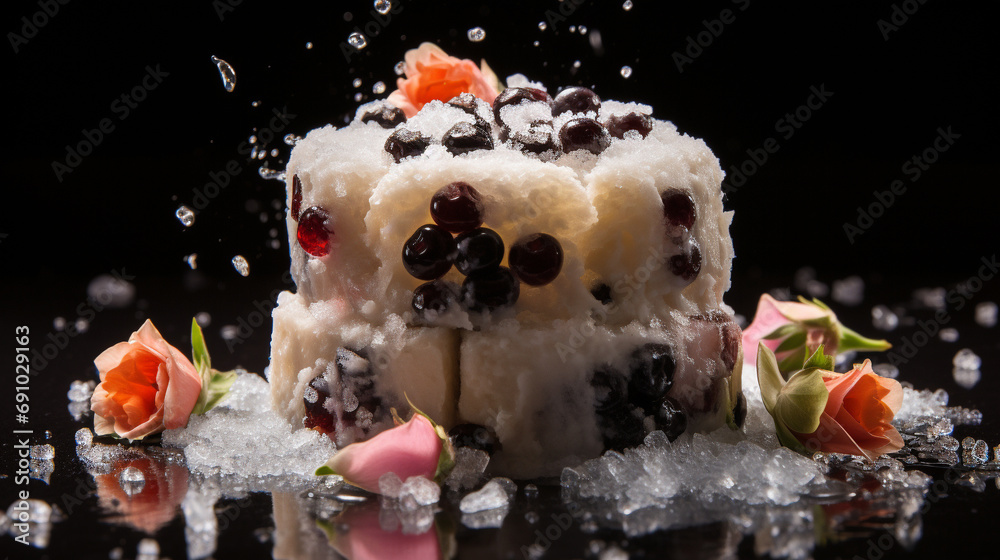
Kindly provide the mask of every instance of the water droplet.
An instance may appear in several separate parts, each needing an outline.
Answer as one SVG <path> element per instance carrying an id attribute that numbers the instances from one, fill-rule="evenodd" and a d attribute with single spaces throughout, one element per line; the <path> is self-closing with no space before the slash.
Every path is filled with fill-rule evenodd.
<path id="1" fill-rule="evenodd" d="M 307 42 L 305 46 L 306 49 L 312 49 L 313 47 L 313 43 L 311 42 Z"/>
<path id="2" fill-rule="evenodd" d="M 575 33 L 576 31 L 576 27 L 575 25 L 571 25 L 568 29 L 570 33 Z"/>
<path id="3" fill-rule="evenodd" d="M 540 45 L 540 41 L 537 40 L 533 42 L 533 46 L 538 47 Z"/>
<path id="4" fill-rule="evenodd" d="M 367 46 L 367 41 L 364 35 L 358 32 L 354 32 L 349 35 L 348 39 L 348 43 L 357 50 L 361 50 Z"/>
<path id="5" fill-rule="evenodd" d="M 400 76 L 404 75 L 406 68 L 405 62 L 401 61 L 399 63 L 398 61 L 394 67 L 394 70 L 395 74 Z"/>
<path id="6" fill-rule="evenodd" d="M 75 329 L 79 333 L 84 333 L 88 331 L 90 323 L 87 319 L 81 317 L 76 320 L 74 324 Z"/>
<path id="7" fill-rule="evenodd" d="M 625 0 L 625 1 L 622 6 L 622 7 L 625 11 L 629 11 L 633 8 L 633 4 L 632 0 Z"/>
<path id="8" fill-rule="evenodd" d="M 373 85 L 372 90 L 374 94 L 381 94 L 385 92 L 386 88 L 386 84 L 382 81 L 378 81 Z"/>
<path id="9" fill-rule="evenodd" d="M 577 60 L 573 62 L 573 68 L 580 68 L 581 66 L 581 61 Z"/>
<path id="10" fill-rule="evenodd" d="M 620 70 L 620 73 L 622 77 L 627 79 L 628 78 L 632 75 L 632 69 L 631 67 L 626 65 L 627 66 L 622 66 Z"/>
<path id="11" fill-rule="evenodd" d="M 239 333 L 239 329 L 234 325 L 224 325 L 220 330 L 220 336 L 225 340 L 232 340 L 236 338 Z"/>
<path id="12" fill-rule="evenodd" d="M 253 101 L 251 104 L 252 107 L 256 107 L 255 108 L 260 106 L 260 101 Z"/>
<path id="13" fill-rule="evenodd" d="M 74 437 L 77 445 L 91 445 L 93 438 L 93 434 L 90 429 L 86 428 L 82 428 L 76 432 Z"/>
<path id="14" fill-rule="evenodd" d="M 120 486 L 124 490 L 127 495 L 132 496 L 136 494 L 141 493 L 145 485 L 145 477 L 141 470 L 135 467 L 129 466 L 122 470 L 118 477 Z"/>
<path id="15" fill-rule="evenodd" d="M 479 42 L 485 39 L 486 34 L 485 30 L 481 27 L 475 27 L 468 30 L 467 35 L 469 40 L 473 42 Z"/>
<path id="16" fill-rule="evenodd" d="M 538 23 L 538 27 L 540 31 L 545 31 L 547 28 L 547 23 L 543 21 L 541 21 Z"/>
<path id="17" fill-rule="evenodd" d="M 245 277 L 249 276 L 249 265 L 246 259 L 241 255 L 235 255 L 232 260 L 232 264 L 239 274 Z"/>
<path id="18" fill-rule="evenodd" d="M 277 157 L 279 153 L 277 149 L 272 149 L 270 153 L 270 156 L 273 157 Z"/>
<path id="19" fill-rule="evenodd" d="M 355 102 L 359 102 L 363 100 L 363 94 L 359 92 L 355 94 L 354 99 Z"/>
<path id="20" fill-rule="evenodd" d="M 53 326 L 55 330 L 60 331 L 64 330 L 66 325 L 66 319 L 60 316 L 53 319 Z"/>
<path id="21" fill-rule="evenodd" d="M 185 227 L 189 227 L 193 225 L 195 221 L 195 214 L 188 206 L 182 205 L 176 210 L 175 214 L 177 218 Z"/>
<path id="22" fill-rule="evenodd" d="M 231 92 L 234 90 L 236 82 L 236 75 L 235 71 L 229 63 L 213 55 L 211 58 L 216 65 L 219 71 L 226 91 Z"/>
<path id="23" fill-rule="evenodd" d="M 586 35 L 588 30 L 586 26 L 582 25 L 580 26 L 579 26 L 578 30 L 581 35 Z"/>
<path id="24" fill-rule="evenodd" d="M 355 78 L 352 83 L 353 87 L 358 88 L 362 85 L 362 80 L 359 78 Z"/>
<path id="25" fill-rule="evenodd" d="M 184 260 L 193 271 L 197 266 L 196 261 L 197 257 L 197 253 L 193 253 L 186 256 L 185 255 Z"/>
<path id="26" fill-rule="evenodd" d="M 208 327 L 211 322 L 211 315 L 207 312 L 198 312 L 195 317 L 196 322 L 202 327 Z"/>
<path id="27" fill-rule="evenodd" d="M 301 137 L 294 134 L 286 134 L 283 139 L 284 143 L 290 146 L 294 146 L 303 139 Z"/>
<path id="28" fill-rule="evenodd" d="M 374 6 L 375 10 L 384 15 L 389 12 L 392 6 L 390 0 L 374 0 Z"/>
<path id="29" fill-rule="evenodd" d="M 261 178 L 267 180 L 279 180 L 284 181 L 285 177 L 284 171 L 269 168 L 265 165 L 263 165 L 258 169 L 258 173 Z"/>

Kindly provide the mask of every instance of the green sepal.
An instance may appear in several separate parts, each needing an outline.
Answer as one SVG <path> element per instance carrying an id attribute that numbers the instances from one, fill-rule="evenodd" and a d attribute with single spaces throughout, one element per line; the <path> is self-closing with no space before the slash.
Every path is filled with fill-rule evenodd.
<path id="1" fill-rule="evenodd" d="M 336 475 L 337 473 L 331 468 L 325 464 L 316 469 L 313 475 L 319 476 Z"/>
<path id="2" fill-rule="evenodd" d="M 799 347 L 793 352 L 781 360 L 779 364 L 779 370 L 785 378 L 794 372 L 801 369 L 806 359 L 807 351 L 804 345 Z"/>
<path id="3" fill-rule="evenodd" d="M 192 319 L 192 353 L 193 363 L 198 371 L 202 382 L 202 387 L 192 413 L 202 415 L 218 405 L 227 395 L 237 376 L 235 371 L 222 372 L 211 368 L 211 362 L 202 331 L 196 320 Z"/>
<path id="4" fill-rule="evenodd" d="M 805 345 L 807 338 L 807 333 L 801 330 L 784 339 L 774 351 L 776 354 L 788 351 Z"/>
<path id="5" fill-rule="evenodd" d="M 824 345 L 821 344 L 811 356 L 807 359 L 803 365 L 803 369 L 816 368 L 829 371 L 833 371 L 834 365 L 834 357 L 824 353 Z"/>
<path id="6" fill-rule="evenodd" d="M 820 420 L 830 394 L 823 381 L 822 370 L 814 368 L 799 371 L 793 375 L 779 392 L 773 414 L 776 420 L 789 429 L 796 432 L 806 434 L 815 432 L 819 428 Z"/>
<path id="7" fill-rule="evenodd" d="M 778 420 L 774 419 L 776 429 L 776 433 L 780 443 L 784 446 L 796 452 L 811 458 L 811 453 L 792 433 L 787 427 Z"/>
<path id="8" fill-rule="evenodd" d="M 763 402 L 767 411 L 773 416 L 773 411 L 777 402 L 778 396 L 785 382 L 780 372 L 776 358 L 773 352 L 761 342 L 758 343 L 757 364 L 757 374 Z"/>
<path id="9" fill-rule="evenodd" d="M 798 299 L 800 302 L 814 305 L 824 310 L 829 311 L 832 309 L 820 300 L 816 298 L 809 300 L 800 295 Z"/>
<path id="10" fill-rule="evenodd" d="M 792 323 L 788 323 L 777 328 L 773 331 L 761 338 L 767 340 L 771 340 L 783 338 L 794 334 L 801 331 L 801 328 L 796 324 Z"/>
<path id="11" fill-rule="evenodd" d="M 853 350 L 870 351 L 883 351 L 891 348 L 891 344 L 887 341 L 883 339 L 878 340 L 865 337 L 852 330 L 845 326 L 841 325 L 841 329 L 839 341 L 838 352 L 844 352 Z"/>

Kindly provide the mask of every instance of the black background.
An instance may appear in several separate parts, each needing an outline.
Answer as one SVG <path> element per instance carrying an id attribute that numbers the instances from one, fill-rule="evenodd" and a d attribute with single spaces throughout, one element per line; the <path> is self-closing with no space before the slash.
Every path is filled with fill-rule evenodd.
<path id="1" fill-rule="evenodd" d="M 117 270 L 132 279 L 138 300 L 126 309 L 101 311 L 36 378 L 35 395 L 54 385 L 55 406 L 38 405 L 52 422 L 65 422 L 63 391 L 70 381 L 94 375 L 89 361 L 102 349 L 123 338 L 145 317 L 152 317 L 166 337 L 184 347 L 189 317 L 204 310 L 214 317 L 206 335 L 218 366 L 262 370 L 267 363 L 269 326 L 265 324 L 229 353 L 218 328 L 247 318 L 280 287 L 288 262 L 281 212 L 271 205 L 284 199 L 282 182 L 262 180 L 239 147 L 278 110 L 295 115 L 285 132 L 299 134 L 354 113 L 356 92 L 372 100 L 371 86 L 381 79 L 393 90 L 393 65 L 407 49 L 429 40 L 461 58 L 486 59 L 501 79 L 518 71 L 553 88 L 577 84 L 592 86 L 601 97 L 652 104 L 655 117 L 674 121 L 683 132 L 706 139 L 728 173 L 773 136 L 781 146 L 725 202 L 737 214 L 731 229 L 737 254 L 730 303 L 749 318 L 760 292 L 790 284 L 792 272 L 811 265 L 825 282 L 858 273 L 869 283 L 868 302 L 903 303 L 918 286 L 951 286 L 975 275 L 997 250 L 995 150 L 996 7 L 932 1 L 844 3 L 668 2 L 639 1 L 626 13 L 618 1 L 584 1 L 563 19 L 558 1 L 457 2 L 402 0 L 365 49 L 345 58 L 347 34 L 376 20 L 369 1 L 253 3 L 199 2 L 77 2 L 64 4 L 29 38 L 23 24 L 43 8 L 36 2 L 4 3 L 5 148 L 0 156 L 5 198 L 0 210 L 0 287 L 7 296 L 0 317 L 4 333 L 19 323 L 31 325 L 36 347 L 49 342 L 54 317 L 77 318 L 90 278 Z M 233 160 L 242 170 L 197 217 L 194 227 L 184 229 L 173 213 Z M 899 178 L 908 189 L 852 243 L 843 229 Z M 60 182 L 52 168 L 105 117 L 116 127 Z M 961 136 L 916 182 L 902 170 L 905 162 L 931 146 L 941 127 Z M 122 121 L 111 105 L 157 65 L 169 75 Z M 807 102 L 812 86 L 834 94 L 788 139 L 775 129 L 781 119 Z M 935 367 L 918 385 L 959 391 L 947 375 L 952 347 L 922 353 Z M 977 393 L 959 394 L 955 401 L 989 410 L 984 394 L 998 395 L 995 380 L 986 378 Z M 234 93 L 224 91 L 212 54 L 231 62 L 238 76 Z M 967 339 L 986 360 L 997 355 L 996 335 L 986 331 Z M 280 169 L 289 151 L 279 137 L 266 146 L 281 153 L 267 164 Z M 229 263 L 236 253 L 246 256 L 252 274 L 243 279 Z M 727 8 L 736 18 L 714 37 L 707 31 Z M 865 333 L 867 310 L 840 309 L 859 329 Z M 997 299 L 998 287 L 988 281 L 973 300 Z M 470 43 L 465 30 L 484 26 L 486 40 Z M 593 49 L 588 37 L 599 30 L 604 50 Z M 970 324 L 971 305 L 951 313 Z M 191 252 L 199 254 L 195 272 L 182 259 Z M 674 54 L 696 55 L 679 70 Z M 278 248 L 269 247 L 271 228 L 278 228 Z M 26 37 L 15 53 L 10 32 Z M 569 32 L 569 25 L 586 25 L 588 35 Z M 634 69 L 629 79 L 618 74 L 624 64 Z M 701 52 L 684 50 L 701 38 Z M 898 345 L 906 330 L 889 336 Z"/>

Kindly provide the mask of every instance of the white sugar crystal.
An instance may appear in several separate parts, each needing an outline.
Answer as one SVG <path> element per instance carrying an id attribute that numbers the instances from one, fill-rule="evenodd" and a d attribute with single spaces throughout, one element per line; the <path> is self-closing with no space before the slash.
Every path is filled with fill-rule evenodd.
<path id="1" fill-rule="evenodd" d="M 441 489 L 435 482 L 421 476 L 409 477 L 399 490 L 399 501 L 402 508 L 408 510 L 412 510 L 437 503 L 440 497 Z"/>
<path id="2" fill-rule="evenodd" d="M 993 327 L 997 324 L 998 312 L 998 305 L 991 301 L 978 303 L 975 308 L 975 321 L 981 326 L 989 328 L 989 327 Z"/>
<path id="3" fill-rule="evenodd" d="M 197 482 L 190 484 L 181 505 L 185 522 L 185 537 L 189 559 L 209 558 L 216 550 L 218 534 L 218 519 L 215 512 L 215 505 L 221 496 L 221 492 L 217 485 L 207 482 Z"/>
<path id="4" fill-rule="evenodd" d="M 156 560 L 159 558 L 160 548 L 158 543 L 155 539 L 149 538 L 144 538 L 138 543 L 136 560 Z"/>
<path id="5" fill-rule="evenodd" d="M 524 74 L 514 74 L 514 75 L 508 76 L 506 82 L 507 87 L 522 87 L 538 89 L 544 91 L 548 91 L 542 83 L 529 80 Z"/>
<path id="6" fill-rule="evenodd" d="M 237 255 L 232 258 L 232 265 L 240 275 L 245 277 L 249 275 L 249 264 L 246 259 L 246 258 L 241 255 Z"/>
<path id="7" fill-rule="evenodd" d="M 459 505 L 460 510 L 464 513 L 474 513 L 503 507 L 508 505 L 510 497 L 502 485 L 494 481 L 490 481 L 479 490 L 471 493 L 462 498 Z"/>
<path id="8" fill-rule="evenodd" d="M 975 354 L 972 350 L 966 348 L 959 351 L 953 358 L 953 364 L 956 368 L 963 369 L 979 369 L 981 366 L 981 358 Z"/>
<path id="9" fill-rule="evenodd" d="M 461 109 L 446 104 L 440 101 L 435 100 L 426 104 L 417 115 L 407 120 L 404 126 L 407 130 L 418 131 L 422 134 L 431 138 L 433 143 L 439 143 L 446 132 L 458 122 L 475 123 L 475 118 Z"/>
<path id="10" fill-rule="evenodd" d="M 877 329 L 885 331 L 892 331 L 899 325 L 899 317 L 890 309 L 886 306 L 881 304 L 873 307 L 871 313 L 873 326 Z"/>
<path id="11" fill-rule="evenodd" d="M 851 276 L 841 280 L 834 280 L 832 288 L 832 298 L 839 303 L 850 306 L 855 306 L 860 304 L 864 298 L 864 281 L 858 276 Z"/>
<path id="12" fill-rule="evenodd" d="M 182 205 L 176 210 L 175 215 L 180 222 L 186 227 L 192 226 L 195 222 L 195 214 L 189 207 Z"/>
<path id="13" fill-rule="evenodd" d="M 398 499 L 403 482 L 394 472 L 387 472 L 380 476 L 378 483 L 379 493 L 386 498 Z"/>
<path id="14" fill-rule="evenodd" d="M 508 478 L 504 477 L 496 477 L 491 480 L 491 482 L 495 482 L 502 487 L 511 499 L 512 499 L 516 496 L 518 488 L 516 483 L 512 480 Z"/>
<path id="15" fill-rule="evenodd" d="M 79 380 L 74 380 L 71 384 L 67 396 L 70 401 L 77 402 L 89 401 L 91 399 L 93 392 L 96 387 L 96 383 L 92 380 L 85 381 Z"/>
<path id="16" fill-rule="evenodd" d="M 49 461 L 53 460 L 55 456 L 55 451 L 53 446 L 49 444 L 45 444 L 43 445 L 35 445 L 30 447 L 30 457 L 32 460 Z"/>
<path id="17" fill-rule="evenodd" d="M 192 415 L 186 428 L 164 431 L 162 443 L 166 446 L 183 447 L 187 466 L 194 472 L 224 477 L 231 484 L 240 484 L 251 489 L 266 487 L 267 481 L 281 477 L 281 483 L 292 488 L 315 485 L 316 479 L 313 473 L 317 466 L 322 465 L 335 451 L 335 447 L 328 437 L 304 428 L 296 429 L 271 410 L 269 386 L 265 380 L 254 374 L 238 375 L 229 393 L 227 400 L 204 416 Z"/>
<path id="18" fill-rule="evenodd" d="M 118 481 L 120 486 L 125 493 L 130 496 L 141 493 L 145 485 L 145 477 L 142 471 L 137 468 L 132 466 L 128 466 L 119 473 Z"/>
<path id="19" fill-rule="evenodd" d="M 541 102 L 524 102 L 516 104 L 503 106 L 500 111 L 500 120 L 514 131 L 526 131 L 533 121 L 548 121 L 552 120 L 551 109 L 547 103 Z"/>
<path id="20" fill-rule="evenodd" d="M 507 505 L 495 508 L 471 513 L 463 513 L 461 517 L 462 524 L 468 528 L 473 529 L 479 529 L 498 528 L 502 526 L 504 520 L 510 509 Z"/>
<path id="21" fill-rule="evenodd" d="M 445 480 L 445 484 L 452 490 L 463 490 L 475 487 L 481 479 L 490 459 L 489 455 L 484 451 L 467 447 L 461 447 L 456 450 L 454 468 Z"/>
<path id="22" fill-rule="evenodd" d="M 74 437 L 77 445 L 90 445 L 93 440 L 93 435 L 92 431 L 88 428 L 82 428 L 76 432 Z"/>

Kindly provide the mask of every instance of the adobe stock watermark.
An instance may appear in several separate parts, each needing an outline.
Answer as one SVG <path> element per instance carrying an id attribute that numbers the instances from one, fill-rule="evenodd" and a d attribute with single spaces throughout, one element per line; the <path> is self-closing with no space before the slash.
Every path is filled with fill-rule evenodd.
<path id="1" fill-rule="evenodd" d="M 921 349 L 946 325 L 951 321 L 951 313 L 941 308 L 935 314 L 932 320 L 918 320 L 916 324 L 919 330 L 909 336 L 903 336 L 901 344 L 895 345 L 885 356 L 889 363 L 897 367 L 907 363 L 914 358 Z M 953 311 L 961 311 L 980 290 L 1000 272 L 1000 264 L 995 253 L 989 257 L 982 257 L 977 273 L 946 292 L 945 301 L 953 306 Z"/>
<path id="2" fill-rule="evenodd" d="M 558 11 L 550 9 L 547 9 L 544 14 L 545 19 L 549 26 L 564 22 L 587 0 L 561 0 L 558 7 Z"/>
<path id="3" fill-rule="evenodd" d="M 19 33 L 12 31 L 7 34 L 8 40 L 15 54 L 19 53 L 22 46 L 28 44 L 30 40 L 36 37 L 40 31 L 50 23 L 50 21 L 60 13 L 60 7 L 68 4 L 71 0 L 40 0 L 36 3 L 40 9 L 27 16 L 23 16 L 20 21 L 21 25 Z"/>
<path id="4" fill-rule="evenodd" d="M 230 13 L 234 12 L 236 7 L 241 6 L 244 0 L 213 0 L 212 7 L 216 14 L 220 22 L 223 22 Z"/>
<path id="5" fill-rule="evenodd" d="M 400 14 L 404 9 L 404 3 L 400 0 L 393 0 L 390 4 L 389 8 L 384 14 L 375 9 L 371 9 L 368 14 L 371 18 L 363 25 L 353 27 L 352 34 L 356 33 L 364 38 L 364 44 L 367 44 L 373 38 L 382 33 L 391 22 L 394 15 Z M 344 57 L 346 62 L 350 63 L 352 58 L 365 46 L 363 45 L 359 48 L 352 45 L 345 41 L 342 41 L 339 46 L 341 52 Z"/>
<path id="6" fill-rule="evenodd" d="M 889 41 L 891 33 L 896 32 L 909 21 L 910 17 L 914 15 L 927 0 L 906 0 L 898 4 L 892 4 L 890 14 L 887 19 L 881 19 L 877 20 L 876 24 L 885 41 Z"/>
<path id="7" fill-rule="evenodd" d="M 257 329 L 264 325 L 271 316 L 273 310 L 276 306 L 279 295 L 288 288 L 295 285 L 290 271 L 286 270 L 281 277 L 284 287 L 273 289 L 269 294 L 268 299 L 256 300 L 252 303 L 253 310 L 237 318 L 233 336 L 223 337 L 230 353 L 235 353 L 237 346 L 246 342 L 254 333 Z"/>
<path id="8" fill-rule="evenodd" d="M 883 191 L 871 191 L 875 200 L 866 207 L 857 206 L 857 216 L 854 223 L 845 222 L 841 225 L 849 242 L 853 245 L 858 237 L 862 235 L 872 227 L 877 219 L 883 216 L 887 210 L 893 206 L 899 197 L 906 193 L 908 185 L 901 179 L 896 179 L 891 182 L 888 189 Z M 930 167 L 940 158 L 941 154 L 948 151 L 961 136 L 953 131 L 951 125 L 946 128 L 939 127 L 935 138 L 929 146 L 903 163 L 900 169 L 901 173 L 907 178 L 910 184 L 917 182 Z"/>
<path id="9" fill-rule="evenodd" d="M 686 44 L 683 51 L 673 51 L 671 57 L 679 73 L 683 73 L 686 65 L 690 65 L 699 57 L 722 35 L 726 27 L 736 21 L 737 13 L 745 11 L 750 6 L 750 0 L 730 0 L 737 7 L 737 11 L 727 8 L 722 9 L 716 19 L 702 20 L 703 29 L 695 34 L 686 37 Z"/>
<path id="10" fill-rule="evenodd" d="M 109 110 L 113 113 L 113 117 L 105 117 L 100 120 L 95 128 L 81 130 L 83 139 L 73 145 L 65 145 L 66 156 L 60 161 L 56 159 L 50 164 L 57 180 L 61 183 L 67 175 L 71 173 L 82 163 L 84 158 L 92 154 L 99 145 L 112 133 L 116 130 L 116 122 L 121 122 L 127 119 L 142 101 L 146 99 L 151 91 L 157 89 L 170 74 L 162 70 L 158 63 L 155 67 L 147 65 L 145 69 L 146 73 L 137 85 L 116 98 L 110 103 Z"/>
<path id="11" fill-rule="evenodd" d="M 776 133 L 780 134 L 781 140 L 775 137 L 769 137 L 763 141 L 759 148 L 747 148 L 746 153 L 748 157 L 740 163 L 729 167 L 726 178 L 722 184 L 722 191 L 728 195 L 733 193 L 741 187 L 767 163 L 772 155 L 778 152 L 781 147 L 781 141 L 787 141 L 791 139 L 830 99 L 835 93 L 827 89 L 824 82 L 817 86 L 810 86 L 810 92 L 804 103 L 792 111 L 787 113 L 776 121 L 773 127 Z"/>
<path id="12" fill-rule="evenodd" d="M 201 186 L 192 189 L 191 206 L 196 213 L 202 211 L 230 185 L 235 177 L 243 172 L 244 168 L 237 157 L 226 162 L 219 171 L 208 171 L 209 181 Z M 298 115 L 289 112 L 286 105 L 280 111 L 276 108 L 272 108 L 272 116 L 266 128 L 258 131 L 256 135 L 259 142 L 263 145 L 267 145 L 279 136 Z M 253 145 L 248 141 L 244 140 L 237 147 L 237 153 L 245 158 L 247 162 L 255 161 L 252 155 L 254 152 Z"/>

